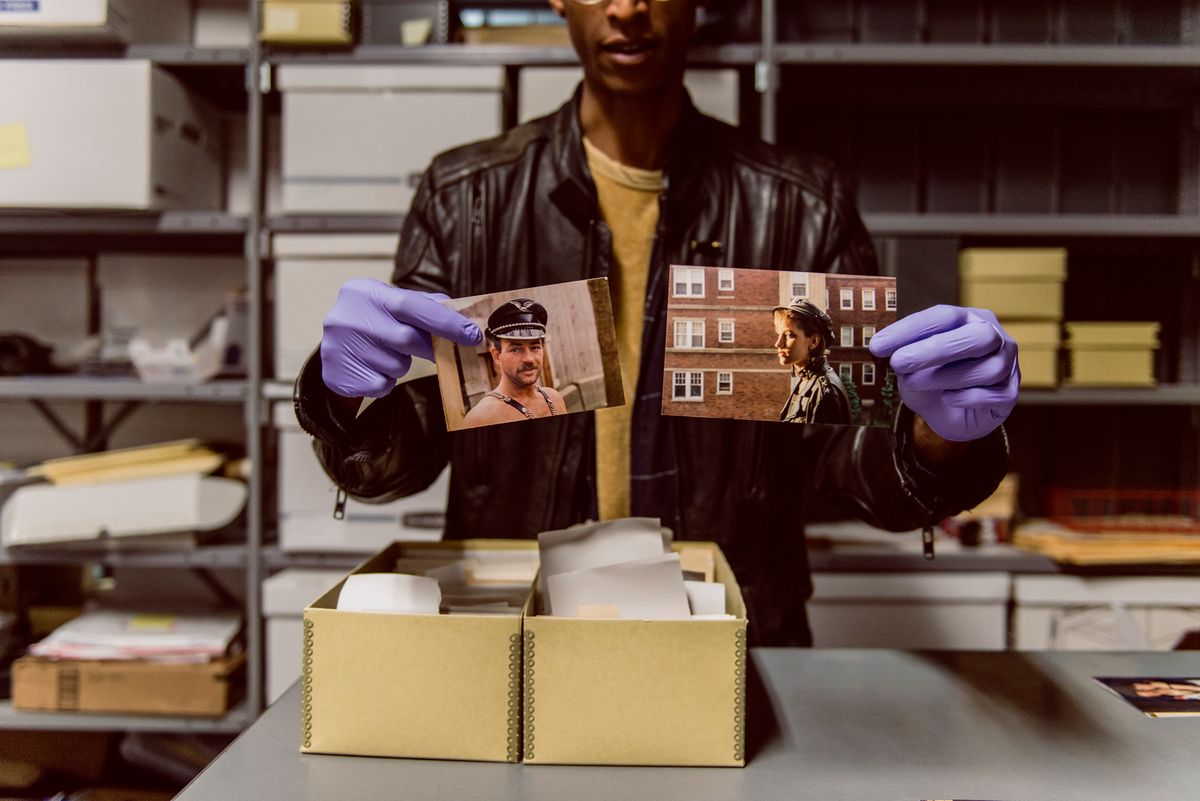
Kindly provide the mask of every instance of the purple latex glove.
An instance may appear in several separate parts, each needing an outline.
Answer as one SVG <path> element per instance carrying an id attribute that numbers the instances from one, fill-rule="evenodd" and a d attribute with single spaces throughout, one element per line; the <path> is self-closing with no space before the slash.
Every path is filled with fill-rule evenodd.
<path id="1" fill-rule="evenodd" d="M 465 345 L 477 345 L 483 338 L 477 323 L 440 303 L 448 296 L 402 289 L 370 278 L 354 278 L 342 285 L 334 305 L 324 320 L 324 333 L 320 347 L 323 381 L 331 391 L 345 397 L 384 397 L 410 368 L 412 355 L 433 360 L 431 334 Z"/>
<path id="2" fill-rule="evenodd" d="M 1016 343 L 1000 326 L 993 312 L 981 309 L 939 305 L 910 315 L 886 327 L 872 338 L 869 348 L 874 356 L 890 359 L 891 369 L 897 375 L 900 398 L 943 439 L 962 442 L 981 438 L 1002 424 L 1016 403 L 1020 378 Z"/>

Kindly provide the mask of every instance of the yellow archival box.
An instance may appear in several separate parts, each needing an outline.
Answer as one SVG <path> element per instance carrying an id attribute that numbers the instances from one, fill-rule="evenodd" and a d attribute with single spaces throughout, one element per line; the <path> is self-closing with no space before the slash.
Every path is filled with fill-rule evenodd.
<path id="1" fill-rule="evenodd" d="M 741 592 L 730 566 L 715 543 L 675 543 L 675 550 L 695 549 L 712 555 L 716 581 L 725 584 L 726 608 L 732 619 L 659 620 L 649 621 L 526 616 L 524 626 L 524 665 L 523 756 L 526 763 L 709 766 L 743 766 L 745 762 L 745 697 L 747 654 L 747 619 Z"/>
<path id="2" fill-rule="evenodd" d="M 1002 320 L 1059 320 L 1063 314 L 1063 284 L 1066 278 L 1067 250 L 1059 248 L 967 248 L 959 253 L 960 298 L 964 306 L 990 309 Z"/>
<path id="3" fill-rule="evenodd" d="M 477 614 L 414 615 L 339 611 L 336 607 L 342 581 L 304 610 L 301 751 L 318 753 L 516 762 L 520 759 L 521 615 Z M 425 557 L 468 558 L 473 552 L 535 551 L 537 542 L 522 540 L 467 540 L 430 543 L 394 543 L 358 567 L 353 573 L 393 572 L 401 558 Z"/>
<path id="4" fill-rule="evenodd" d="M 351 26 L 352 0 L 263 0 L 259 40 L 266 43 L 287 44 L 339 45 L 353 44 L 354 39 Z"/>
<path id="5" fill-rule="evenodd" d="M 1021 376 L 1021 386 L 1025 388 L 1049 388 L 1057 385 L 1059 377 L 1059 354 L 1061 343 L 1061 334 L 1058 322 L 1024 321 L 1003 321 L 1002 325 L 1018 345 Z"/>

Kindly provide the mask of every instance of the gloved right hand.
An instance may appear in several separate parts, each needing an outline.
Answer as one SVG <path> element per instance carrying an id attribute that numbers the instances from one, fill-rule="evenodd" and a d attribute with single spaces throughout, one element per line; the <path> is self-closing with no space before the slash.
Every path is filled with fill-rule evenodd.
<path id="1" fill-rule="evenodd" d="M 475 322 L 438 302 L 449 298 L 444 295 L 406 290 L 370 278 L 354 278 L 342 285 L 334 305 L 324 320 L 324 332 L 320 348 L 323 381 L 331 391 L 344 397 L 384 397 L 392 390 L 396 381 L 409 371 L 413 355 L 433 360 L 431 334 L 465 345 L 477 345 L 482 339 L 482 332 Z"/>

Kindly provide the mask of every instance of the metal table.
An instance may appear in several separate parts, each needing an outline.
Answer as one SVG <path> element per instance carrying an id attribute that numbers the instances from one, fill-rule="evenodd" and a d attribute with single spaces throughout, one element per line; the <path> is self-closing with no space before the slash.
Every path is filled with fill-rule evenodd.
<path id="1" fill-rule="evenodd" d="M 849 650 L 757 649 L 748 694 L 750 730 L 747 768 L 655 768 L 522 765 L 307 755 L 298 752 L 298 687 L 290 690 L 179 796 L 182 801 L 225 801 L 234 798 L 340 801 L 392 799 L 603 801 L 650 799 L 657 801 L 798 800 L 998 799 L 1004 801 L 1088 801 L 1137 798 L 1141 801 L 1182 801 L 1200 794 L 1200 718 L 1151 719 L 1090 681 L 1093 675 L 1200 675 L 1200 656 L 1194 652 L 1120 653 L 986 653 Z"/>

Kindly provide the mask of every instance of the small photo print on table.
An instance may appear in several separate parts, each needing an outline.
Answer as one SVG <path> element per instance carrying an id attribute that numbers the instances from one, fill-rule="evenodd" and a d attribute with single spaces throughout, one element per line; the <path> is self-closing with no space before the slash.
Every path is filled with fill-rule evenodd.
<path id="1" fill-rule="evenodd" d="M 434 337 L 434 353 L 447 428 L 451 431 L 510 422 L 519 422 L 625 404 L 608 280 L 599 278 L 449 300 L 445 304 L 474 320 L 484 332 L 484 342 L 472 348 Z"/>
<path id="2" fill-rule="evenodd" d="M 1096 682 L 1146 715 L 1152 717 L 1200 716 L 1200 677 L 1165 678 L 1161 677 L 1095 677 Z"/>
<path id="3" fill-rule="evenodd" d="M 890 426 L 899 401 L 895 378 L 886 359 L 875 359 L 867 348 L 874 335 L 897 319 L 897 289 L 894 277 L 672 265 L 668 278 L 662 414 L 679 416 L 865 426 Z"/>

